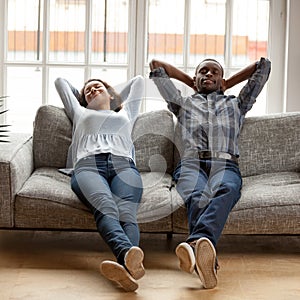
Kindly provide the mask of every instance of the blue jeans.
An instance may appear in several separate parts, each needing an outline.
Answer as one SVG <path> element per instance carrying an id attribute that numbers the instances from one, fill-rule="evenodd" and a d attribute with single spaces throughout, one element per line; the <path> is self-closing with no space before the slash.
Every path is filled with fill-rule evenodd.
<path id="1" fill-rule="evenodd" d="M 241 195 L 242 180 L 238 165 L 234 162 L 228 160 L 214 159 L 201 160 L 193 158 L 184 158 L 179 163 L 174 172 L 174 179 L 177 184 L 176 188 L 186 204 L 189 228 L 189 236 L 186 242 L 191 242 L 205 236 L 216 246 L 230 212 L 239 199 Z"/>
<path id="2" fill-rule="evenodd" d="M 136 216 L 138 207 L 142 194 L 142 181 L 139 173 L 134 163 L 131 159 L 124 157 L 116 156 L 109 153 L 92 155 L 79 160 L 75 167 L 71 180 L 71 185 L 72 189 L 83 203 L 90 208 L 95 218 L 97 229 L 104 241 L 108 244 L 119 263 L 123 264 L 125 253 L 133 246 L 139 246 L 140 234 Z"/>

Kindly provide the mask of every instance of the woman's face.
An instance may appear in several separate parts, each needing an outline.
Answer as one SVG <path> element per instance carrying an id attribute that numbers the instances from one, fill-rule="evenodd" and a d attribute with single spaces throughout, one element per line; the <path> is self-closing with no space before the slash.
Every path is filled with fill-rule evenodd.
<path id="1" fill-rule="evenodd" d="M 99 101 L 101 102 L 99 103 L 110 102 L 111 97 L 106 88 L 100 81 L 95 81 L 88 82 L 84 89 L 84 94 L 88 105 L 93 101 Z"/>

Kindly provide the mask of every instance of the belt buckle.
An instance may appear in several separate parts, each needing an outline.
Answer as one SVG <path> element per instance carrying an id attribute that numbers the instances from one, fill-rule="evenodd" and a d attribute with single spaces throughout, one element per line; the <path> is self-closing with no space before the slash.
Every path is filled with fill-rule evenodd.
<path id="1" fill-rule="evenodd" d="M 232 156 L 230 154 L 221 152 L 216 152 L 216 155 L 214 155 L 218 158 L 225 159 L 232 159 Z"/>
<path id="2" fill-rule="evenodd" d="M 201 151 L 199 152 L 198 153 L 199 159 L 205 159 L 212 158 L 212 152 L 210 151 Z"/>

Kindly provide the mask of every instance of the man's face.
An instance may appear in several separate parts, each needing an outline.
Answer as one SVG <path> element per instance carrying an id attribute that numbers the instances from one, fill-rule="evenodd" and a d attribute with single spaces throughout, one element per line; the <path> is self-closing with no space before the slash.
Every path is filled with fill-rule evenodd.
<path id="1" fill-rule="evenodd" d="M 199 93 L 209 94 L 210 93 L 216 91 L 221 90 L 223 77 L 223 72 L 219 64 L 218 63 L 213 61 L 207 60 L 208 61 L 204 61 L 197 67 L 196 72 L 194 78 L 196 88 Z"/>

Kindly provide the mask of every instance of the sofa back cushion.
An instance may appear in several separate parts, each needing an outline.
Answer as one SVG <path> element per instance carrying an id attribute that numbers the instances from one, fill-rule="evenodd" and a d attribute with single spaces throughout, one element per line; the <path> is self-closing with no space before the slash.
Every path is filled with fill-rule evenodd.
<path id="1" fill-rule="evenodd" d="M 166 110 L 144 113 L 139 115 L 134 126 L 132 136 L 135 145 L 136 153 L 136 162 L 137 166 L 141 172 L 152 171 L 157 171 L 171 173 L 173 169 L 173 146 L 174 126 L 172 114 Z M 34 125 L 33 138 L 34 163 L 35 168 L 44 167 L 64 168 L 66 164 L 68 149 L 70 145 L 72 136 L 72 125 L 63 108 L 56 107 L 51 105 L 40 106 L 37 112 Z"/>
<path id="2" fill-rule="evenodd" d="M 160 172 L 172 174 L 174 163 L 173 164 L 174 148 L 173 144 L 174 138 L 174 125 L 173 114 L 166 110 L 160 110 L 141 114 L 140 114 L 137 119 L 133 130 L 132 137 L 135 147 L 136 161 L 138 169 L 142 172 Z"/>
<path id="3" fill-rule="evenodd" d="M 300 172 L 300 112 L 292 113 L 274 114 L 255 117 L 247 117 L 241 131 L 239 142 L 239 147 L 240 153 L 239 164 L 242 176 L 245 177 L 249 176 L 275 172 L 296 171 Z M 183 147 L 180 133 L 179 124 L 177 124 L 175 130 L 174 161 L 176 165 L 183 153 Z"/>
<path id="4" fill-rule="evenodd" d="M 300 171 L 300 113 L 285 113 L 281 114 L 276 114 L 254 117 L 248 117 L 246 119 L 241 132 L 239 144 L 240 154 L 240 158 L 239 163 L 242 176 L 247 176 L 258 175 L 266 173 L 275 173 L 281 171 Z"/>
<path id="5" fill-rule="evenodd" d="M 50 105 L 40 106 L 37 112 L 34 124 L 33 137 L 33 148 L 34 164 L 35 168 L 44 167 L 49 167 L 62 168 L 66 166 L 67 155 L 69 146 L 71 142 L 72 130 L 72 124 L 65 113 L 64 109 Z"/>

